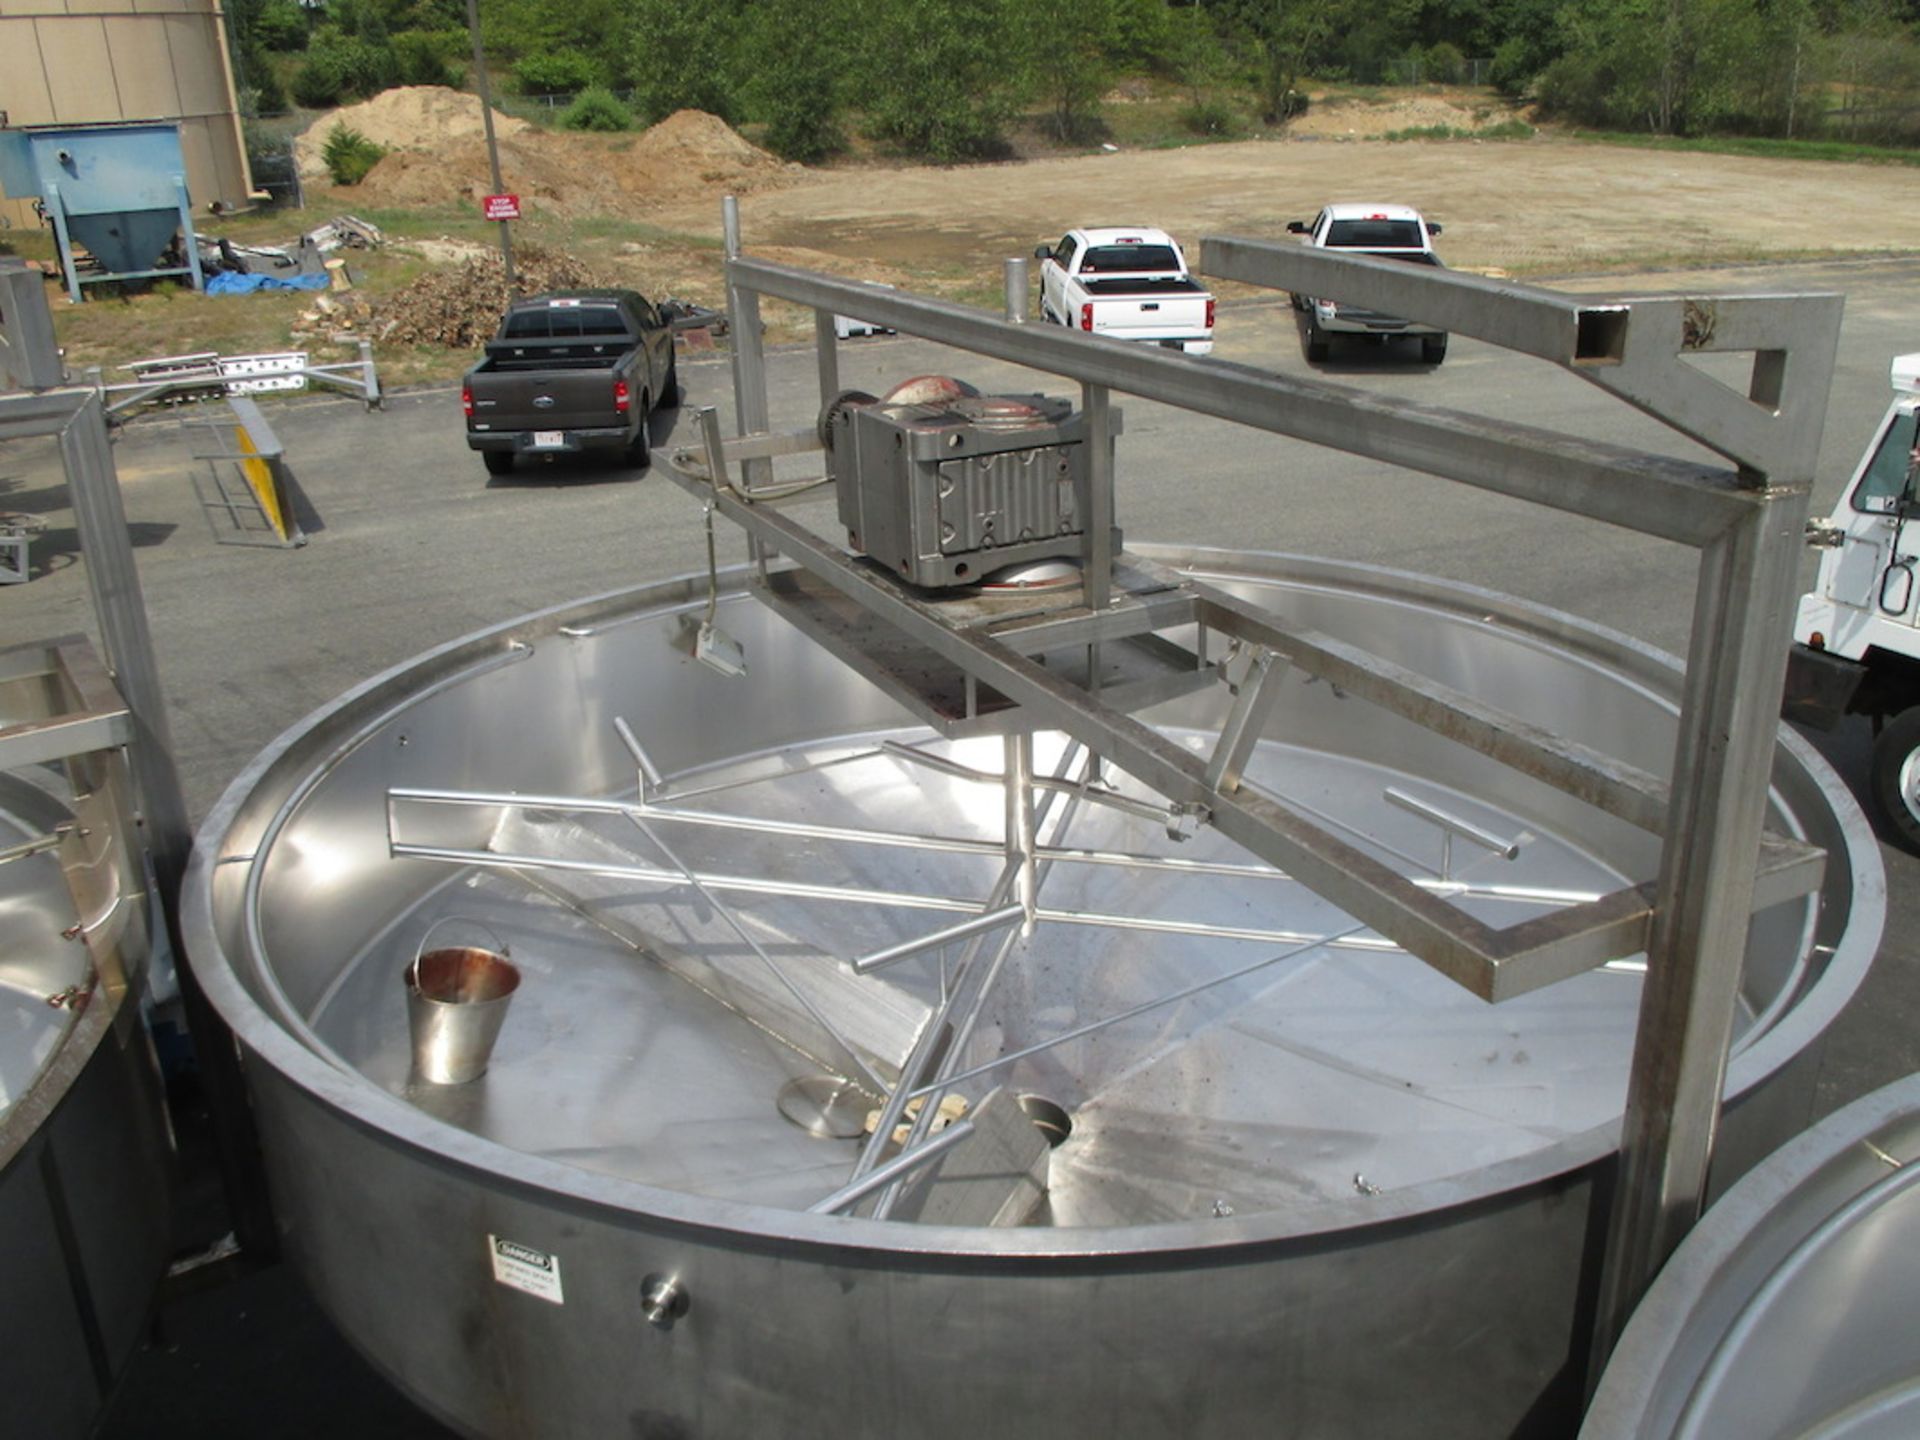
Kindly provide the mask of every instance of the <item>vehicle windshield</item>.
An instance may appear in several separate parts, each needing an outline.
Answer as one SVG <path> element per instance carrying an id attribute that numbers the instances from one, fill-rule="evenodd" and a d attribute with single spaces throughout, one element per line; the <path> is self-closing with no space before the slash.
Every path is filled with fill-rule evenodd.
<path id="1" fill-rule="evenodd" d="M 618 307 L 611 305 L 577 305 L 525 310 L 509 315 L 505 331 L 505 339 L 574 338 L 592 336 L 623 336 L 626 332 Z"/>
<path id="2" fill-rule="evenodd" d="M 1164 245 L 1126 244 L 1090 247 L 1080 269 L 1080 274 L 1114 274 L 1177 271 L 1180 267 L 1172 247 Z"/>
<path id="3" fill-rule="evenodd" d="M 1856 511 L 1871 513 L 1890 513 L 1903 492 L 1915 462 L 1916 432 L 1920 414 L 1909 412 L 1894 416 L 1852 497 L 1852 505 Z"/>
<path id="4" fill-rule="evenodd" d="M 1367 219 L 1336 219 L 1329 223 L 1325 245 L 1332 247 L 1346 247 L 1420 250 L 1425 248 L 1420 224 L 1413 220 Z"/>

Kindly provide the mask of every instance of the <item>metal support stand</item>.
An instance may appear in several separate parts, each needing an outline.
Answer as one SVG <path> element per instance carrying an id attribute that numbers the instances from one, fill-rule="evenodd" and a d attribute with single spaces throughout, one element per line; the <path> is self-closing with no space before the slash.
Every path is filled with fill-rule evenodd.
<path id="1" fill-rule="evenodd" d="M 130 716 L 129 758 L 145 819 L 145 838 L 171 947 L 178 966 L 185 1012 L 211 1111 L 231 1219 L 240 1244 L 254 1259 L 269 1259 L 277 1250 L 277 1238 L 233 1038 L 212 1010 L 191 973 L 180 925 L 179 894 L 192 838 L 187 809 L 175 766 L 156 660 L 99 393 L 90 387 L 0 395 L 0 439 L 29 435 L 56 435 L 66 472 L 89 587 L 106 658 Z M 8 299 L 28 312 L 0 311 L 9 354 L 25 338 L 52 335 L 50 319 L 31 314 L 35 306 L 45 312 L 44 291 L 35 286 L 10 289 Z M 44 355 L 25 368 L 42 375 L 58 360 Z"/>
<path id="2" fill-rule="evenodd" d="M 1788 650 L 1779 638 L 1789 632 L 1808 498 L 1805 484 L 1770 490 L 1752 519 L 1702 554 L 1675 773 L 1696 778 L 1676 791 L 1661 867 L 1623 1129 L 1621 1167 L 1610 1223 L 1591 1370 L 1596 1379 L 1640 1297 L 1704 1209 L 1752 900 L 1754 852 L 1759 842 Z"/>
<path id="3" fill-rule="evenodd" d="M 686 450 L 664 457 L 664 472 L 746 531 L 758 557 L 778 553 L 795 564 L 763 586 L 768 600 L 949 735 L 988 728 L 974 697 L 990 690 L 1008 703 L 992 720 L 1007 737 L 1008 868 L 985 913 L 1017 895 L 1024 927 L 1040 912 L 1028 895 L 1019 745 L 1037 729 L 1060 729 L 1165 798 L 1174 813 L 1211 825 L 1486 999 L 1496 1000 L 1646 951 L 1648 966 L 1595 1346 L 1600 1361 L 1645 1285 L 1697 1214 L 1705 1191 L 1748 918 L 1755 908 L 1812 888 L 1825 861 L 1820 852 L 1763 830 L 1798 546 L 1838 335 L 1839 296 L 1718 297 L 1594 303 L 1449 272 L 1255 241 L 1206 238 L 1201 270 L 1226 279 L 1368 305 L 1555 362 L 1728 458 L 1732 471 L 1479 416 L 1024 323 L 1010 264 L 1005 315 L 868 287 L 743 256 L 736 206 L 726 202 L 728 288 L 739 336 L 735 377 L 742 441 L 718 459 Z M 1678 749 L 1671 777 L 1652 776 L 1195 582 L 1152 572 L 1114 549 L 1108 396 L 1114 389 L 1416 469 L 1695 547 L 1702 557 Z M 1079 382 L 1092 462 L 1081 503 L 1087 534 L 1080 587 L 1056 603 L 1029 601 L 1013 616 L 983 601 L 926 598 L 767 504 L 744 505 L 721 484 L 724 463 L 773 451 L 757 325 L 761 294 L 812 307 L 823 317 L 855 309 L 872 323 Z M 1502 929 L 1491 928 L 1285 802 L 1241 781 L 1285 665 L 1327 680 L 1662 837 L 1656 876 Z M 1104 689 L 1102 653 L 1169 633 L 1224 634 L 1253 655 L 1210 759 L 1196 758 L 1132 716 L 1151 692 Z M 1416 799 L 1412 807 L 1441 829 L 1440 890 L 1452 891 L 1456 832 L 1496 854 L 1517 842 L 1471 835 Z M 1693 369 L 1688 354 L 1747 351 L 1755 358 L 1745 394 Z M 894 1121 L 911 1085 L 931 1103 L 949 1079 L 915 1079 L 937 1042 L 927 1033 L 887 1109 Z M 959 671 L 967 712 L 956 716 L 929 684 L 920 706 L 911 675 Z M 1201 643 L 1179 651 L 1190 674 L 1218 674 Z M 1069 646 L 1087 657 L 1083 680 L 1051 659 Z M 822 393 L 838 374 L 822 359 Z"/>

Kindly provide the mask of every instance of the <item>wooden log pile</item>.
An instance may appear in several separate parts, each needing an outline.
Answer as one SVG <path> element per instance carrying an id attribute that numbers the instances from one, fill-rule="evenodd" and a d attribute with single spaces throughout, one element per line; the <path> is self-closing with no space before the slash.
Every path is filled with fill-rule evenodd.
<path id="1" fill-rule="evenodd" d="M 491 337 L 510 299 L 503 261 L 499 253 L 490 253 L 434 269 L 386 297 L 374 297 L 357 290 L 336 297 L 337 307 L 324 321 L 335 332 L 345 329 L 373 340 L 378 345 L 438 346 L 453 349 L 476 349 Z M 532 246 L 515 247 L 516 293 L 521 295 L 607 285 L 585 263 L 567 252 Z"/>

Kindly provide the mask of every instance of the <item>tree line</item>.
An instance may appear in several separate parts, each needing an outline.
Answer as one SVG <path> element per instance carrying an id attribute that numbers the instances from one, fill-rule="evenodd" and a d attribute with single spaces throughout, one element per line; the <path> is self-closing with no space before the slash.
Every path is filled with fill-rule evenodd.
<path id="1" fill-rule="evenodd" d="M 1305 107 L 1308 82 L 1469 79 L 1468 67 L 1512 97 L 1536 100 L 1546 116 L 1588 126 L 1661 135 L 1751 134 L 1911 145 L 1920 135 L 1920 0 L 1076 0 L 1071 6 L 1041 7 L 1012 0 L 479 0 L 487 66 L 521 94 L 580 96 L 561 123 L 619 129 L 690 107 L 760 127 L 766 145 L 790 159 L 816 162 L 843 150 L 856 133 L 905 155 L 950 162 L 1004 155 L 1015 118 L 1036 113 L 1063 142 L 1084 143 L 1103 134 L 1102 97 L 1127 76 L 1154 76 L 1182 94 L 1181 122 L 1199 134 L 1230 129 L 1241 115 L 1274 126 Z M 472 57 L 463 0 L 228 0 L 237 78 L 257 111 L 344 103 L 398 84 L 462 84 Z"/>

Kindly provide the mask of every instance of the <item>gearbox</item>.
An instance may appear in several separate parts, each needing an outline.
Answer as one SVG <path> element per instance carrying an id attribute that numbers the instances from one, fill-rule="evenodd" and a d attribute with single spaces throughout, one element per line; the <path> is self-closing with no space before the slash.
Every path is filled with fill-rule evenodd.
<path id="1" fill-rule="evenodd" d="M 836 398 L 821 415 L 821 434 L 850 546 L 919 587 L 940 588 L 979 583 L 1006 566 L 1081 555 L 1089 468 L 1086 419 L 1066 398 L 983 394 L 946 377 L 924 377 L 895 388 L 884 400 L 853 391 Z M 1118 409 L 1111 412 L 1110 435 L 1121 429 Z"/>

